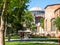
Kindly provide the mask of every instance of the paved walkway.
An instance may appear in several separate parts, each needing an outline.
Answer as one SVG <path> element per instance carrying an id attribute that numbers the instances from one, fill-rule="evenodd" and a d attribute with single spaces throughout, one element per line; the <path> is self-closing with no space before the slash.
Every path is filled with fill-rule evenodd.
<path id="1" fill-rule="evenodd" d="M 52 44 L 58 44 L 58 42 L 54 42 L 50 41 L 51 42 L 47 41 L 36 41 L 39 40 L 49 40 L 51 38 L 32 38 L 28 39 L 21 39 L 23 40 L 19 39 L 11 39 L 9 40 L 13 42 L 17 41 L 22 42 L 33 43 L 41 43 Z M 5 39 L 5 41 L 8 41 L 8 39 Z M 37 40 L 35 41 L 29 41 L 31 40 Z"/>
<path id="2" fill-rule="evenodd" d="M 49 39 L 53 40 L 51 39 L 57 39 L 58 41 L 58 38 L 26 38 L 22 39 L 23 40 L 51 40 Z M 22 38 L 18 39 L 9 39 L 11 40 L 21 40 L 21 39 Z M 8 40 L 8 39 L 4 39 L 7 40 Z"/>
<path id="3" fill-rule="evenodd" d="M 28 42 L 31 43 L 40 43 L 51 44 L 59 44 L 56 42 L 47 42 L 49 41 L 46 42 L 42 41 L 44 42 L 39 41 L 35 41 L 33 42 Z"/>

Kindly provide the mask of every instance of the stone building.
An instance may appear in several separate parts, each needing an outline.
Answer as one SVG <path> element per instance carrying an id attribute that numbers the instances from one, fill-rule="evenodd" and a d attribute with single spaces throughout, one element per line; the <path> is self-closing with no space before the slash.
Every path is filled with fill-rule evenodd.
<path id="1" fill-rule="evenodd" d="M 39 7 L 34 7 L 29 10 L 32 14 L 34 18 L 34 23 L 36 24 L 40 22 L 40 18 L 44 17 L 42 18 L 44 18 L 45 11 L 43 10 Z"/>
<path id="2" fill-rule="evenodd" d="M 34 7 L 29 10 L 32 14 L 34 18 L 34 19 L 33 23 L 36 24 L 37 29 L 36 29 L 38 34 L 43 31 L 41 31 L 42 29 L 38 24 L 40 23 L 40 19 L 43 18 L 44 18 L 45 13 L 44 9 L 43 11 L 40 7 Z"/>
<path id="3" fill-rule="evenodd" d="M 44 24 L 44 28 L 45 34 L 48 34 L 55 35 L 58 36 L 56 34 L 60 33 L 59 32 L 55 26 L 54 26 L 53 22 L 57 16 L 60 16 L 60 4 L 53 4 L 51 5 L 47 5 L 45 8 L 45 17 Z"/>

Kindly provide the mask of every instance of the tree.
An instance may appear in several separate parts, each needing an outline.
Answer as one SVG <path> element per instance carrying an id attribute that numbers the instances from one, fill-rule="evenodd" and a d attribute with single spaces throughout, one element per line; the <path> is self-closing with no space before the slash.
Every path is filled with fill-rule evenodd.
<path id="1" fill-rule="evenodd" d="M 40 21 L 41 27 L 44 28 L 44 18 L 41 18 Z"/>
<path id="2" fill-rule="evenodd" d="M 56 17 L 54 23 L 54 25 L 58 28 L 56 29 L 60 31 L 60 16 L 58 17 Z M 59 45 L 60 45 L 60 35 L 59 37 Z"/>
<path id="3" fill-rule="evenodd" d="M 23 16 L 21 17 L 21 21 L 19 18 L 15 18 L 14 23 L 12 23 L 13 28 L 17 30 L 16 31 L 18 34 L 18 30 L 26 30 L 28 27 L 30 30 L 31 23 L 33 20 L 33 16 L 32 15 L 28 10 L 24 10 L 25 12 Z M 17 20 L 18 20 L 18 21 L 17 22 Z M 25 26 L 24 27 L 24 25 L 25 25 Z"/>
<path id="4" fill-rule="evenodd" d="M 1 3 L 3 8 L 2 9 L 1 16 L 1 20 L 0 31 L 0 45 L 4 45 L 5 44 L 4 39 L 4 17 L 7 5 L 7 0 L 3 0 L 4 2 L 4 4 Z"/>
<path id="5" fill-rule="evenodd" d="M 10 11 L 7 13 L 7 16 L 8 17 L 7 20 L 9 20 L 7 21 L 8 25 L 10 23 L 14 31 L 16 31 L 16 33 L 18 33 L 18 30 L 23 30 L 23 24 L 22 24 L 22 20 L 24 15 L 25 16 L 25 10 L 27 10 L 28 5 L 25 4 L 28 3 L 29 0 L 22 0 L 22 1 L 20 1 L 20 5 L 18 5 L 13 7 L 13 10 Z M 20 6 L 20 5 L 22 5 Z M 18 6 L 18 7 L 17 7 Z"/>
<path id="6" fill-rule="evenodd" d="M 21 30 L 23 29 L 23 24 L 25 23 L 28 28 L 30 24 L 31 25 L 32 20 L 33 22 L 33 17 L 29 11 L 28 10 L 24 10 L 23 15 L 22 14 L 21 18 L 18 16 L 16 16 L 16 11 L 20 9 L 16 8 L 14 11 L 15 16 L 14 14 L 13 17 L 14 19 L 15 17 L 14 21 L 11 22 L 13 22 L 12 25 L 12 26 L 18 30 L 22 29 Z M 21 13 L 17 14 L 20 15 L 20 14 Z M 20 29 L 20 27 L 21 27 L 21 28 Z"/>
<path id="7" fill-rule="evenodd" d="M 60 17 L 56 17 L 58 18 L 55 18 L 54 24 L 60 32 Z"/>
<path id="8" fill-rule="evenodd" d="M 32 24 L 30 27 L 31 30 L 34 31 L 35 31 L 36 27 L 36 24 Z"/>
<path id="9" fill-rule="evenodd" d="M 33 21 L 33 17 L 31 13 L 30 12 L 25 10 L 25 13 L 23 17 L 22 15 L 23 20 L 22 18 L 22 24 L 25 23 L 26 24 L 26 28 L 29 28 L 30 29 L 31 24 L 32 26 L 31 22 Z"/>
<path id="10" fill-rule="evenodd" d="M 21 20 L 22 21 L 22 16 L 24 16 L 25 13 L 25 10 L 27 10 L 28 5 L 25 4 L 29 2 L 29 0 L 18 0 L 16 1 L 16 0 L 11 0 L 12 2 L 9 2 L 10 5 L 9 5 L 10 7 L 9 6 L 7 11 L 8 13 L 6 13 L 6 16 L 7 16 L 7 20 L 9 20 L 7 21 L 8 24 L 10 23 L 12 25 L 13 28 L 17 28 L 17 30 L 18 30 L 22 28 Z M 13 5 L 11 5 L 12 3 Z M 12 2 L 13 2 L 13 3 Z M 21 27 L 21 28 L 20 28 Z"/>
<path id="11" fill-rule="evenodd" d="M 1 12 L 0 13 L 1 14 L 1 25 L 0 25 L 0 45 L 6 45 L 4 44 L 5 42 L 4 42 L 4 32 L 5 30 L 4 30 L 4 26 L 5 24 L 4 23 L 6 20 L 7 17 L 10 17 L 8 18 L 8 24 L 11 23 L 15 20 L 15 18 L 11 18 L 12 17 L 16 16 L 17 18 L 20 17 L 19 19 L 21 20 L 21 17 L 24 14 L 24 11 L 26 9 L 27 6 L 26 6 L 26 3 L 28 3 L 29 0 L 0 0 L 0 10 Z M 19 10 L 16 13 L 18 13 L 16 15 L 13 15 L 11 13 L 15 6 L 16 8 L 19 8 Z M 10 20 L 13 19 L 13 21 Z M 20 14 L 19 16 L 18 14 Z M 17 22 L 18 22 L 18 19 Z M 11 18 L 11 19 L 10 18 Z"/>

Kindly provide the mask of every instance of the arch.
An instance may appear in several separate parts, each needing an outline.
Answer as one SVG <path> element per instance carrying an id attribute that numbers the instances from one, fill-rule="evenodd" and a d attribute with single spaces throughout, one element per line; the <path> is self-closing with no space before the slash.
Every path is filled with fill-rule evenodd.
<path id="1" fill-rule="evenodd" d="M 60 7 L 58 8 L 53 12 L 55 13 L 58 9 L 59 11 Z"/>
<path id="2" fill-rule="evenodd" d="M 54 14 L 57 16 L 55 17 L 60 16 L 60 7 L 54 11 Z"/>
<path id="3" fill-rule="evenodd" d="M 51 31 L 55 31 L 56 25 L 55 27 L 54 22 L 55 18 L 52 18 L 51 21 Z"/>

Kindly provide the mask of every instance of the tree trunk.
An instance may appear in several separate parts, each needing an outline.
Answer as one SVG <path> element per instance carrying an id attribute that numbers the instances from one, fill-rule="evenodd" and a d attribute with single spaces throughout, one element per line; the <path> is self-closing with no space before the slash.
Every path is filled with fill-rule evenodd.
<path id="1" fill-rule="evenodd" d="M 1 17 L 1 21 L 0 32 L 0 45 L 5 45 L 4 36 L 4 20 L 2 15 Z"/>
<path id="2" fill-rule="evenodd" d="M 7 0 L 3 0 L 4 2 L 2 11 L 1 16 L 1 20 L 0 31 L 0 45 L 5 45 L 4 36 L 4 26 L 5 28 L 4 24 L 5 26 L 4 21 L 5 21 L 4 18 L 6 8 L 7 2 Z"/>
<path id="3" fill-rule="evenodd" d="M 0 45 L 5 45 L 4 35 L 4 31 L 0 31 Z"/>
<path id="4" fill-rule="evenodd" d="M 6 19 L 5 26 L 5 33 L 4 31 L 5 35 L 4 36 L 6 37 L 7 25 L 7 21 Z"/>
<path id="5" fill-rule="evenodd" d="M 8 34 L 8 40 L 9 42 L 11 38 L 11 34 Z"/>
<path id="6" fill-rule="evenodd" d="M 60 45 L 60 35 L 58 41 L 59 41 L 59 45 Z"/>

